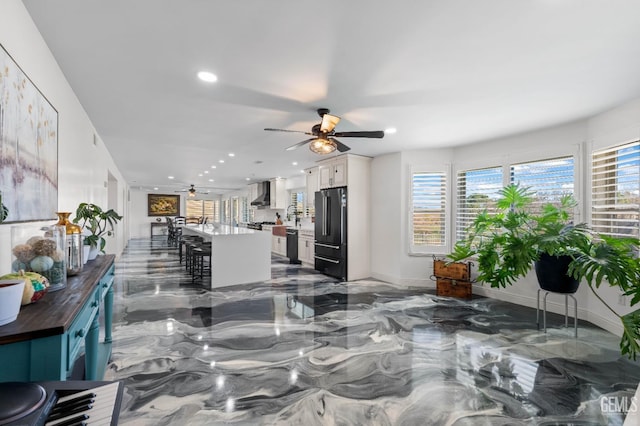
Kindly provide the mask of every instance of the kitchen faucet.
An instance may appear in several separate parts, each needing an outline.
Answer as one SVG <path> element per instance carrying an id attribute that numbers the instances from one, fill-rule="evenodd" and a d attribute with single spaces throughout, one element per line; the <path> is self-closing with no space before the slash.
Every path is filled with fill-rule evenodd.
<path id="1" fill-rule="evenodd" d="M 293 214 L 295 218 L 295 226 L 298 226 L 300 222 L 299 213 L 296 206 L 292 204 L 288 206 L 286 213 L 289 220 L 291 215 L 290 210 L 293 206 L 294 209 Z"/>

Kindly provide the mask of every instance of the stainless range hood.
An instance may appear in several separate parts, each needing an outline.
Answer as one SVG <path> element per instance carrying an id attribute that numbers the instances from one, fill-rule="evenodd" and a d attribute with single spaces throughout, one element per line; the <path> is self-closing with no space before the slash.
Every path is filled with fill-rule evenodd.
<path id="1" fill-rule="evenodd" d="M 250 203 L 252 206 L 256 206 L 259 208 L 270 207 L 270 181 L 262 181 L 258 186 L 258 197 Z"/>

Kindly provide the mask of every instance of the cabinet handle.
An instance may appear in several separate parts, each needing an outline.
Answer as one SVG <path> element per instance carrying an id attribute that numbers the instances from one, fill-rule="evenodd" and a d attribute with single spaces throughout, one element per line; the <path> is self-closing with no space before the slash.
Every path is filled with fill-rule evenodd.
<path id="1" fill-rule="evenodd" d="M 84 338 L 83 337 L 85 336 L 85 332 L 84 329 L 81 329 L 76 332 L 76 337 Z"/>

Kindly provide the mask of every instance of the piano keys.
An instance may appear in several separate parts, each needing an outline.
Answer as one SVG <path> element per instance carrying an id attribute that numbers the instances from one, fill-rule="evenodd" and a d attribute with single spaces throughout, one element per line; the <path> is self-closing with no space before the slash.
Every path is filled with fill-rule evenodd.
<path id="1" fill-rule="evenodd" d="M 24 416 L 6 423 L 0 412 L 0 425 L 23 426 L 29 425 L 42 426 L 103 425 L 117 425 L 121 406 L 124 386 L 121 382 L 79 381 L 60 381 L 56 382 L 40 382 L 36 384 L 42 387 L 46 393 L 46 401 L 34 410 Z"/>

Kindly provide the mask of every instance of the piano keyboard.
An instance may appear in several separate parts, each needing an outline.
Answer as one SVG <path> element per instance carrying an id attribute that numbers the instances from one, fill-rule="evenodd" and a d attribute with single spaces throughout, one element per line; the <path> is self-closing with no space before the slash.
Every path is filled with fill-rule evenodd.
<path id="1" fill-rule="evenodd" d="M 45 426 L 92 425 L 90 426 L 111 425 L 112 421 L 112 415 L 118 394 L 119 382 L 109 384 L 59 398 L 54 406 L 51 410 L 45 422 Z"/>
<path id="2" fill-rule="evenodd" d="M 7 424 L 11 426 L 46 426 L 109 425 L 116 426 L 118 422 L 124 388 L 122 382 L 94 381 L 52 381 L 48 382 L 37 382 L 46 391 L 46 400 L 34 411 Z"/>

